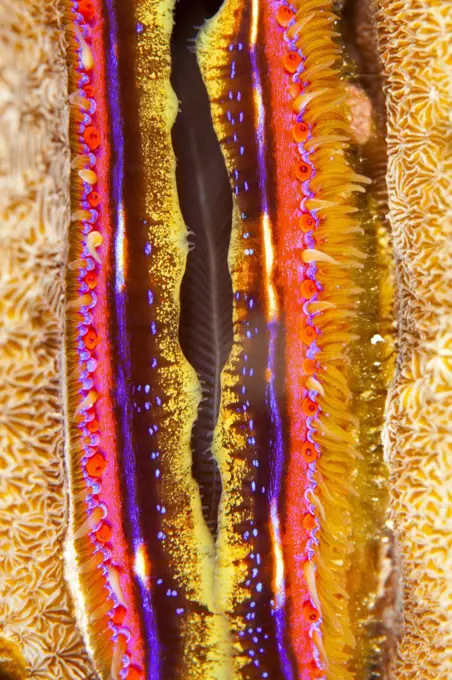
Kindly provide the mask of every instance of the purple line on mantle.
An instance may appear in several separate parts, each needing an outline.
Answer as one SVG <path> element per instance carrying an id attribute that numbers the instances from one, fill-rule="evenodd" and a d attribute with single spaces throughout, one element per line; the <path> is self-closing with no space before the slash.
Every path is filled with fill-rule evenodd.
<path id="1" fill-rule="evenodd" d="M 284 447 L 282 422 L 275 387 L 275 379 L 277 346 L 280 324 L 276 319 L 268 323 L 268 366 L 271 376 L 266 389 L 267 402 L 270 406 L 271 420 L 273 431 L 273 454 L 270 466 L 269 502 L 270 508 L 274 507 L 274 512 L 278 513 L 279 500 L 281 492 L 283 468 L 284 464 Z M 252 44 L 250 48 L 250 60 L 252 72 L 252 82 L 258 102 L 257 107 L 257 117 L 256 134 L 258 174 L 262 205 L 262 213 L 269 217 L 268 179 L 266 159 L 265 110 L 264 104 L 261 68 L 258 62 L 258 56 L 256 45 Z M 293 680 L 293 670 L 286 647 L 285 633 L 286 627 L 286 613 L 282 602 L 280 607 L 275 603 L 273 611 L 275 623 L 277 643 L 280 655 L 281 670 L 285 680 Z M 273 529 L 275 539 L 280 543 L 279 522 Z M 285 585 L 283 580 L 281 587 Z"/>
<path id="2" fill-rule="evenodd" d="M 119 355 L 117 365 L 117 388 L 116 395 L 120 413 L 122 440 L 123 479 L 126 493 L 125 504 L 132 534 L 132 547 L 134 554 L 144 542 L 141 528 L 137 494 L 137 484 L 135 456 L 131 440 L 132 407 L 129 389 L 131 370 L 130 352 L 126 318 L 126 295 L 124 269 L 126 243 L 125 236 L 125 213 L 123 201 L 124 167 L 124 145 L 123 122 L 120 104 L 120 95 L 117 53 L 118 31 L 118 24 L 113 0 L 105 0 L 105 5 L 109 31 L 106 68 L 107 76 L 107 87 L 114 161 L 111 170 L 111 187 L 113 203 L 115 279 L 115 310 L 118 330 L 117 335 Z M 148 646 L 146 676 L 147 680 L 157 680 L 161 678 L 160 664 L 161 652 L 158 637 L 156 619 L 149 587 L 135 574 L 135 580 L 139 591 L 144 631 Z"/>

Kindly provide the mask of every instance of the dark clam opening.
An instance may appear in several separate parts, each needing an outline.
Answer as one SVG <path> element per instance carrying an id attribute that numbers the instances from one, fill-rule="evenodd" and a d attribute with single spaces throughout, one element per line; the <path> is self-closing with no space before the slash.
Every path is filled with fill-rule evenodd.
<path id="1" fill-rule="evenodd" d="M 218 509 L 221 493 L 221 481 L 217 463 L 212 454 L 213 435 L 219 412 L 221 393 L 221 372 L 232 347 L 232 287 L 228 264 L 228 253 L 232 223 L 232 194 L 227 171 L 212 121 L 208 96 L 198 65 L 195 50 L 196 35 L 206 20 L 213 16 L 222 4 L 220 0 L 179 0 L 176 5 L 171 46 L 172 68 L 171 82 L 180 103 L 178 116 L 172 131 L 173 146 L 177 162 L 176 177 L 180 208 L 189 232 L 189 254 L 180 292 L 180 341 L 183 352 L 196 371 L 202 388 L 202 398 L 192 432 L 191 444 L 193 461 L 193 476 L 199 484 L 204 517 L 212 533 L 216 535 Z"/>

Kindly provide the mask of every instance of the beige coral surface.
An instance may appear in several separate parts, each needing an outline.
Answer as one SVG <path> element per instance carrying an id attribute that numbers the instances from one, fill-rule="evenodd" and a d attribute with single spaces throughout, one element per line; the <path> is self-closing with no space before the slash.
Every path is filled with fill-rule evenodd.
<path id="1" fill-rule="evenodd" d="M 398 274 L 400 349 L 398 374 L 387 404 L 386 449 L 391 472 L 392 516 L 400 553 L 403 579 L 404 631 L 393 669 L 396 680 L 446 680 L 452 678 L 452 294 L 452 8 L 449 0 L 375 0 L 381 52 L 385 68 L 388 123 L 388 175 L 389 215 L 393 231 Z"/>
<path id="2" fill-rule="evenodd" d="M 58 3 L 51 0 L 0 0 L 0 239 L 0 454 L 0 661 L 13 679 L 20 677 L 60 680 L 88 680 L 94 676 L 75 623 L 63 574 L 63 545 L 66 531 L 67 509 L 62 449 L 63 445 L 62 399 L 60 389 L 63 312 L 65 235 L 68 227 L 68 179 L 69 151 L 67 135 L 66 74 Z M 23 655 L 24 668 L 10 666 L 8 657 L 15 654 L 4 647 L 4 639 L 13 642 Z"/>

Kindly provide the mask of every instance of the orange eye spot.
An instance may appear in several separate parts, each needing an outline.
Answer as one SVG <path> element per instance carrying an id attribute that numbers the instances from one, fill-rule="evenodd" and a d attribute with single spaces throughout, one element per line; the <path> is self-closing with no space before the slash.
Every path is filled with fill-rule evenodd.
<path id="1" fill-rule="evenodd" d="M 294 15 L 293 11 L 287 6 L 281 5 L 277 11 L 276 17 L 277 21 L 281 27 L 286 28 L 289 24 Z"/>
<path id="2" fill-rule="evenodd" d="M 112 529 L 110 525 L 105 522 L 103 522 L 100 527 L 95 533 L 97 540 L 102 543 L 106 543 L 110 541 L 112 537 Z"/>
<path id="3" fill-rule="evenodd" d="M 85 277 L 85 282 L 88 286 L 90 289 L 94 289 L 98 283 L 98 279 L 95 273 L 91 271 L 90 270 Z"/>
<path id="4" fill-rule="evenodd" d="M 305 141 L 308 137 L 309 133 L 309 126 L 303 122 L 299 122 L 292 127 L 292 133 L 294 140 L 298 143 Z"/>
<path id="5" fill-rule="evenodd" d="M 111 618 L 113 624 L 117 626 L 121 626 L 123 623 L 125 619 L 127 609 L 122 605 L 120 603 L 114 610 L 113 614 Z"/>
<path id="6" fill-rule="evenodd" d="M 95 348 L 98 343 L 98 337 L 94 330 L 90 329 L 85 335 L 84 338 L 84 342 L 87 349 L 92 350 Z"/>
<path id="7" fill-rule="evenodd" d="M 91 150 L 95 150 L 99 147 L 100 143 L 100 135 L 98 130 L 93 126 L 89 126 L 84 130 L 83 137 L 84 141 Z"/>
<path id="8" fill-rule="evenodd" d="M 310 677 L 311 677 L 316 680 L 324 677 L 325 675 L 325 671 L 318 667 L 315 661 L 312 661 L 310 665 Z"/>
<path id="9" fill-rule="evenodd" d="M 297 52 L 290 52 L 286 54 L 283 61 L 284 67 L 289 73 L 294 74 L 302 62 L 302 58 L 300 56 Z"/>
<path id="10" fill-rule="evenodd" d="M 317 334 L 315 328 L 311 326 L 307 325 L 301 329 L 301 338 L 304 343 L 309 345 L 315 338 Z"/>
<path id="11" fill-rule="evenodd" d="M 317 292 L 317 288 L 315 282 L 310 279 L 306 279 L 301 285 L 301 292 L 303 297 L 308 300 L 312 298 L 316 293 Z"/>
<path id="12" fill-rule="evenodd" d="M 312 217 L 312 216 L 306 213 L 300 217 L 300 227 L 303 232 L 306 233 L 314 229 L 315 225 L 315 221 Z"/>
<path id="13" fill-rule="evenodd" d="M 303 413 L 307 416 L 312 416 L 316 414 L 318 408 L 317 404 L 308 397 L 307 397 L 303 400 L 302 405 L 302 409 Z"/>
<path id="14" fill-rule="evenodd" d="M 303 605 L 302 612 L 303 610 L 303 615 L 308 622 L 314 623 L 318 621 L 320 617 L 319 612 L 308 602 L 307 602 Z"/>
<path id="15" fill-rule="evenodd" d="M 312 375 L 316 372 L 317 368 L 317 362 L 313 359 L 305 359 L 303 362 L 303 371 L 305 375 Z"/>
<path id="16" fill-rule="evenodd" d="M 314 445 L 309 442 L 305 442 L 302 446 L 301 451 L 302 457 L 309 463 L 313 461 L 318 457 L 318 453 Z"/>
<path id="17" fill-rule="evenodd" d="M 90 0 L 80 0 L 78 7 L 78 11 L 83 16 L 85 20 L 91 20 L 94 16 L 94 3 Z"/>
<path id="18" fill-rule="evenodd" d="M 92 207 L 96 207 L 99 205 L 100 201 L 100 196 L 98 192 L 92 191 L 88 196 L 88 201 Z"/>
<path id="19" fill-rule="evenodd" d="M 97 420 L 98 419 L 94 419 L 87 424 L 87 429 L 92 433 L 98 432 L 99 430 L 99 424 Z"/>
<path id="20" fill-rule="evenodd" d="M 99 478 L 102 474 L 106 466 L 106 460 L 102 454 L 98 452 L 88 459 L 85 468 L 89 476 L 95 478 Z"/>
<path id="21" fill-rule="evenodd" d="M 309 513 L 304 516 L 303 521 L 303 526 L 305 530 L 309 532 L 313 530 L 316 526 L 316 522 L 315 517 L 311 514 Z"/>
<path id="22" fill-rule="evenodd" d="M 141 670 L 136 667 L 131 666 L 128 670 L 126 677 L 125 675 L 126 680 L 142 680 L 143 676 L 143 674 Z"/>
<path id="23" fill-rule="evenodd" d="M 294 99 L 296 99 L 301 93 L 301 89 L 302 91 L 301 85 L 298 83 L 292 83 L 290 86 L 289 90 L 290 96 Z"/>
<path id="24" fill-rule="evenodd" d="M 92 85 L 88 84 L 84 86 L 84 90 L 87 97 L 91 99 L 94 97 L 94 89 Z"/>
<path id="25" fill-rule="evenodd" d="M 300 181 L 304 181 L 310 178 L 312 173 L 311 167 L 305 162 L 302 161 L 296 165 L 294 171 L 295 169 L 295 175 Z"/>

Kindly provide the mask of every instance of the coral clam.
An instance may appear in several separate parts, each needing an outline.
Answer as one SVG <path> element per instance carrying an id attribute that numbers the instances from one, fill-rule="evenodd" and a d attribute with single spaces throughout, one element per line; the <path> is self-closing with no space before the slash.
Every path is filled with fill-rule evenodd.
<path id="1" fill-rule="evenodd" d="M 1 111 L 6 173 L 1 195 L 4 241 L 2 253 L 2 340 L 0 347 L 2 421 L 0 533 L 2 545 L 0 675 L 9 678 L 89 679 L 322 678 L 333 680 L 445 678 L 451 676 L 452 631 L 450 522 L 451 270 L 451 12 L 442 0 L 357 0 L 342 7 L 330 0 L 226 0 L 196 36 L 196 57 L 185 45 L 209 11 L 207 2 L 84 0 L 19 0 L 11 7 L 0 1 L 7 22 L 0 36 L 0 61 L 8 105 Z"/>

